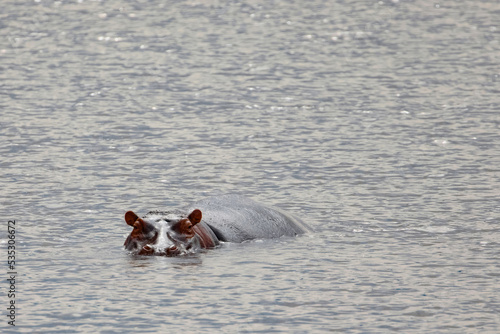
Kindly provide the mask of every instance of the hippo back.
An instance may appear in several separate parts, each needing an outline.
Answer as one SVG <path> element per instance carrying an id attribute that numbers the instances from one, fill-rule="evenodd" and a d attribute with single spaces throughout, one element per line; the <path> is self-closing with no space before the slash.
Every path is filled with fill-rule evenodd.
<path id="1" fill-rule="evenodd" d="M 273 207 L 265 206 L 255 202 L 245 197 L 237 195 L 223 195 L 208 198 L 194 203 L 188 206 L 186 211 L 190 212 L 195 209 L 200 209 L 203 215 L 202 220 L 211 227 L 216 235 L 221 241 L 238 242 L 254 239 L 262 239 L 275 238 L 283 236 L 294 236 L 305 233 L 309 229 L 301 220 Z"/>

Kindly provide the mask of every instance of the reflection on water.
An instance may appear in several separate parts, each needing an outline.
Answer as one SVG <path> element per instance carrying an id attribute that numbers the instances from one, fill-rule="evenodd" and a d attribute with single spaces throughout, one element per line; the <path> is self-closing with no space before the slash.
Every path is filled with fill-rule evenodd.
<path id="1" fill-rule="evenodd" d="M 5 219 L 18 221 L 19 281 L 17 331 L 62 333 L 143 331 L 300 332 L 331 331 L 354 332 L 499 332 L 498 288 L 500 170 L 498 104 L 499 5 L 496 1 L 436 2 L 395 0 L 374 2 L 200 1 L 160 2 L 58 1 L 46 0 L 23 2 L 3 1 L 0 28 L 3 38 L 0 42 L 1 205 Z M 179 207 L 212 194 L 238 193 L 296 214 L 314 227 L 315 232 L 297 238 L 230 244 L 185 258 L 132 257 L 121 248 L 129 230 L 122 217 L 127 210 L 139 212 Z"/>
<path id="2" fill-rule="evenodd" d="M 184 267 L 194 266 L 198 266 L 202 264 L 201 254 L 190 254 L 179 257 L 169 257 L 159 256 L 157 257 L 143 256 L 132 254 L 127 254 L 128 263 L 132 267 L 146 270 L 152 267 L 154 268 L 158 266 L 158 262 L 166 265 L 170 268 L 180 269 Z"/>

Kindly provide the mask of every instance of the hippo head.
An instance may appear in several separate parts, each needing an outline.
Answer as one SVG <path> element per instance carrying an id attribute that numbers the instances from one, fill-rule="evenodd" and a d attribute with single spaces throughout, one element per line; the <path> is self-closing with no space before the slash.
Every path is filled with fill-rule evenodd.
<path id="1" fill-rule="evenodd" d="M 128 211 L 125 215 L 125 222 L 134 228 L 124 243 L 125 249 L 139 255 L 163 255 L 170 256 L 181 255 L 196 252 L 200 247 L 200 243 L 199 238 L 196 234 L 193 227 L 201 221 L 202 215 L 200 210 L 196 209 L 187 216 L 180 212 L 160 212 L 158 211 L 150 212 L 142 218 L 138 217 L 134 212 Z"/>

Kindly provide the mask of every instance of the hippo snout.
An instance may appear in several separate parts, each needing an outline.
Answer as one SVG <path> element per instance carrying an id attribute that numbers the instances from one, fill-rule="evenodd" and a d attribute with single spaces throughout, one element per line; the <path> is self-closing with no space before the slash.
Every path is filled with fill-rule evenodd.
<path id="1" fill-rule="evenodd" d="M 142 247 L 142 249 L 136 254 L 141 255 L 147 255 L 172 256 L 179 255 L 180 253 L 178 249 L 175 245 L 171 245 L 171 246 L 165 248 L 161 248 L 148 245 L 146 245 Z"/>

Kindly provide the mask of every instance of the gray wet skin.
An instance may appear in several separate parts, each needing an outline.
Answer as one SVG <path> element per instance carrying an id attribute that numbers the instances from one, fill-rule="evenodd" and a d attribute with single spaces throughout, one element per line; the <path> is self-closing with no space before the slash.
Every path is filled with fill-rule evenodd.
<path id="1" fill-rule="evenodd" d="M 185 208 L 185 212 L 190 212 L 195 209 L 200 209 L 203 214 L 202 221 L 206 222 L 221 241 L 234 242 L 241 242 L 253 239 L 264 239 L 277 238 L 283 236 L 294 236 L 305 233 L 311 229 L 300 219 L 273 207 L 263 205 L 243 196 L 229 195 L 213 196 L 191 204 Z"/>

